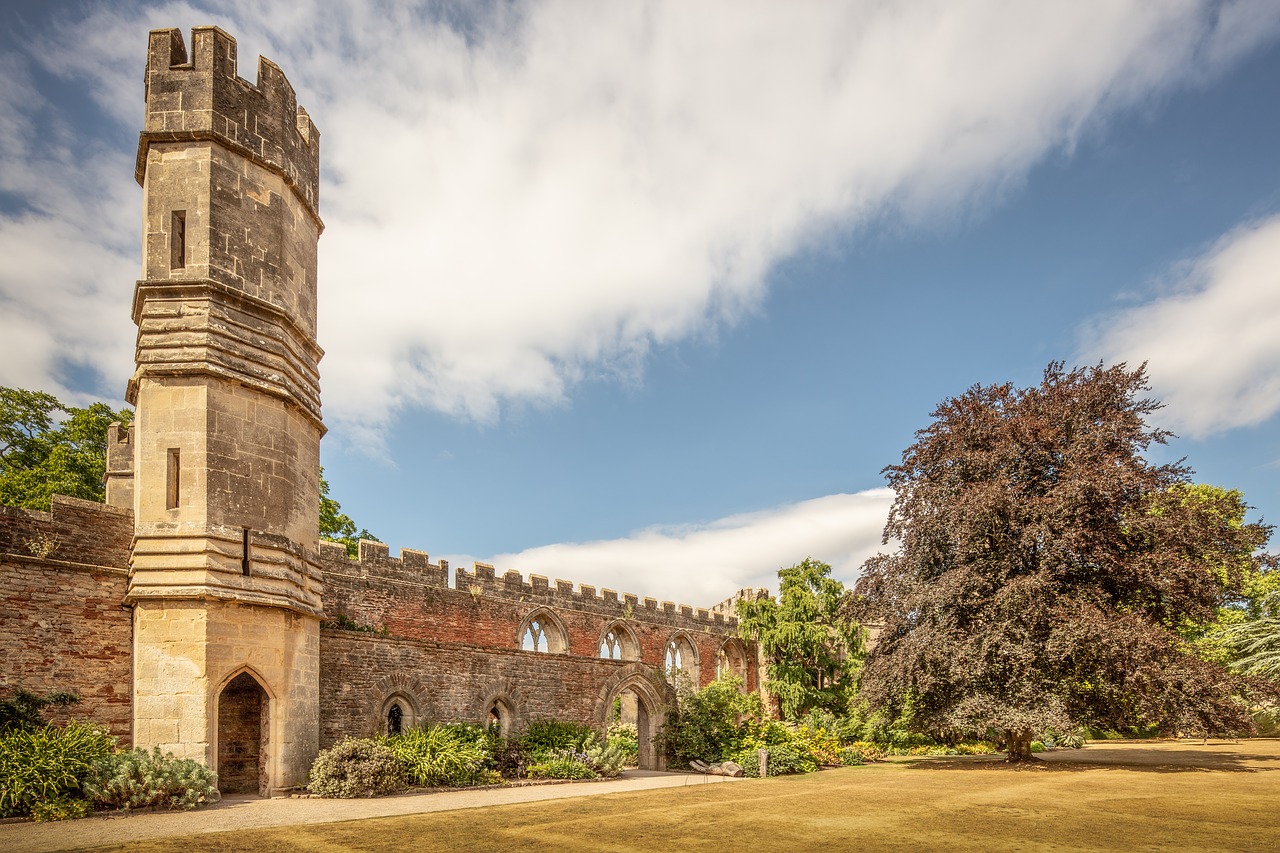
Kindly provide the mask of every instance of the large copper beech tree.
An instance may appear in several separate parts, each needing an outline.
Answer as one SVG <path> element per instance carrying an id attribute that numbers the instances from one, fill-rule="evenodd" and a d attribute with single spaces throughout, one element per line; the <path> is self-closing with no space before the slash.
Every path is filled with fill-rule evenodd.
<path id="1" fill-rule="evenodd" d="M 881 626 L 862 675 L 861 697 L 895 717 L 906 711 L 920 730 L 1005 738 L 1010 761 L 1028 760 L 1034 733 L 1086 724 L 1116 728 L 1142 722 L 1196 732 L 1248 730 L 1252 720 L 1240 698 L 1251 686 L 1222 666 L 1194 656 L 1174 630 L 1213 619 L 1218 606 L 1236 593 L 1246 573 L 1258 570 L 1270 526 L 1241 523 L 1246 509 L 1235 491 L 1189 488 L 1189 469 L 1180 463 L 1154 464 L 1143 455 L 1171 435 L 1146 421 L 1161 406 L 1149 398 L 1145 368 L 1095 366 L 1066 372 L 1062 363 L 1051 363 L 1038 387 L 978 386 L 942 403 L 898 464 L 884 469 L 896 496 L 883 537 L 899 549 L 868 560 L 851 603 L 858 615 Z"/>

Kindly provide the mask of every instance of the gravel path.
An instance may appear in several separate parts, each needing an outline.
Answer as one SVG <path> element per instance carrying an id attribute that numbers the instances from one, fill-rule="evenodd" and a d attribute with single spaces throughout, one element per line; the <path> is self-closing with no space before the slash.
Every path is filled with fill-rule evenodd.
<path id="1" fill-rule="evenodd" d="M 0 849 L 9 853 L 38 853 L 89 848 L 162 838 L 249 828 L 324 823 L 580 797 L 608 793 L 742 781 L 722 777 L 634 770 L 624 772 L 620 778 L 608 781 L 409 794 L 360 800 L 296 799 L 262 799 L 254 797 L 229 797 L 213 806 L 189 812 L 99 816 L 79 820 L 48 823 L 12 823 L 0 825 Z"/>

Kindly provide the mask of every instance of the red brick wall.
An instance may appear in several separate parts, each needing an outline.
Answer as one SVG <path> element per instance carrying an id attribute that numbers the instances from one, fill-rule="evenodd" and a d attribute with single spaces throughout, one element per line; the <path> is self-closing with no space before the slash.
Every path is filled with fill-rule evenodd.
<path id="1" fill-rule="evenodd" d="M 122 606 L 127 584 L 128 552 L 133 530 L 132 512 L 56 495 L 51 514 L 0 507 L 0 692 L 6 695 L 19 688 L 40 694 L 60 689 L 80 696 L 80 703 L 50 714 L 51 719 L 89 719 L 105 724 L 127 744 L 131 730 L 131 612 Z M 32 542 L 38 552 L 41 542 L 51 549 L 42 557 L 32 553 Z"/>
<path id="2" fill-rule="evenodd" d="M 521 628 L 530 614 L 545 607 L 567 631 L 569 657 L 598 659 L 601 635 L 613 622 L 624 619 L 639 641 L 641 661 L 661 669 L 667 644 L 678 633 L 683 633 L 698 650 L 700 684 L 704 686 L 715 678 L 717 657 L 723 642 L 736 636 L 736 620 L 703 610 L 613 593 L 559 581 L 550 583 L 534 575 L 528 582 L 513 571 L 499 578 L 483 564 L 473 572 L 458 569 L 454 589 L 448 586 L 448 566 L 428 564 L 426 554 L 408 551 L 403 559 L 387 558 L 385 546 L 366 543 L 360 561 L 347 560 L 340 549 L 322 548 L 326 618 L 331 624 L 342 618 L 393 637 L 459 644 L 497 651 L 519 650 Z M 757 671 L 752 644 L 743 644 L 748 657 L 747 689 L 757 688 Z"/>

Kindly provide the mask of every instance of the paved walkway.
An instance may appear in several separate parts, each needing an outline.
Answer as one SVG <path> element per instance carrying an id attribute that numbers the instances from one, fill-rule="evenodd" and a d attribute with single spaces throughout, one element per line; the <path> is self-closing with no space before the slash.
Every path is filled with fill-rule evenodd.
<path id="1" fill-rule="evenodd" d="M 738 779 L 694 774 L 631 770 L 615 780 L 520 787 L 408 794 L 371 799 L 351 800 L 311 799 L 261 799 L 254 797 L 228 797 L 216 805 L 189 812 L 99 816 L 79 820 L 48 823 L 14 823 L 0 825 L 0 850 L 10 853 L 34 853 L 85 848 L 238 829 L 335 822 L 590 796 L 599 794 L 742 781 Z"/>

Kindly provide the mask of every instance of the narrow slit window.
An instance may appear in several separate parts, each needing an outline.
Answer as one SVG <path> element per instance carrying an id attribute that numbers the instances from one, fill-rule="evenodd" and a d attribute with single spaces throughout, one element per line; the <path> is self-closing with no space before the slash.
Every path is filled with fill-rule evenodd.
<path id="1" fill-rule="evenodd" d="M 170 448 L 167 452 L 166 501 L 166 509 L 177 509 L 179 505 L 180 473 L 180 448 Z"/>
<path id="2" fill-rule="evenodd" d="M 245 577 L 250 575 L 250 532 L 248 528 L 243 528 L 242 556 L 242 573 Z"/>
<path id="3" fill-rule="evenodd" d="M 170 242 L 171 254 L 171 270 L 184 269 L 186 258 L 186 236 L 185 211 L 173 211 L 171 222 Z"/>

